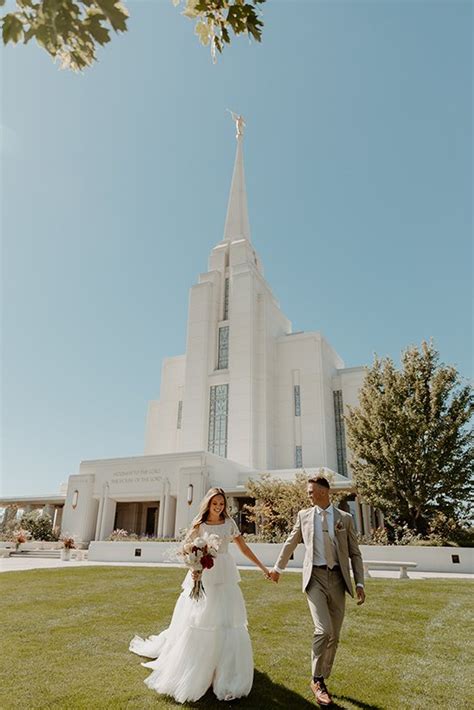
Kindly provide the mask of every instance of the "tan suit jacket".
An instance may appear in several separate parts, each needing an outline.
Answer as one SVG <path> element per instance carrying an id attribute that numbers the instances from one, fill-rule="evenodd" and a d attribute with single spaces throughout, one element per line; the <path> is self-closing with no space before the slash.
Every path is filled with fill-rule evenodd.
<path id="1" fill-rule="evenodd" d="M 353 597 L 354 593 L 349 568 L 349 559 L 350 559 L 354 577 L 356 584 L 364 584 L 363 564 L 351 514 L 345 512 L 334 507 L 334 534 L 336 554 L 347 591 Z M 311 579 L 313 563 L 313 552 L 314 522 L 315 508 L 311 507 L 300 511 L 292 531 L 283 546 L 275 566 L 282 570 L 285 569 L 291 556 L 298 544 L 303 543 L 305 547 L 305 555 L 303 565 L 303 572 L 302 587 L 305 592 Z"/>

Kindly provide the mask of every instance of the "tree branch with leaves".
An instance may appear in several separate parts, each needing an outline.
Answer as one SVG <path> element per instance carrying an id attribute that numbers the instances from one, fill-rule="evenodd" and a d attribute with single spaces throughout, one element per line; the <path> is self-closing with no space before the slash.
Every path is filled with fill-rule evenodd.
<path id="1" fill-rule="evenodd" d="M 129 13 L 124 3 L 116 0 L 15 0 L 16 10 L 6 13 L 1 19 L 3 44 L 29 43 L 33 38 L 63 68 L 80 71 L 92 65 L 97 59 L 97 47 L 105 45 L 111 41 L 111 31 L 118 33 L 126 32 Z M 263 25 L 258 9 L 266 0 L 184 0 L 172 0 L 175 6 L 185 5 L 182 14 L 195 22 L 195 32 L 202 44 L 210 47 L 213 60 L 231 41 L 231 33 L 238 35 L 245 34 L 260 43 Z M 0 6 L 5 6 L 5 0 L 0 0 Z"/>

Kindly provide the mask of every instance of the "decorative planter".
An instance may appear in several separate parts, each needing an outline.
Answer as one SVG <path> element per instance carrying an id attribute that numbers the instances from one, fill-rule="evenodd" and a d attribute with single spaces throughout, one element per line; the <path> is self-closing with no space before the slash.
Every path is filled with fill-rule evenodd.
<path id="1" fill-rule="evenodd" d="M 60 553 L 60 557 L 62 561 L 69 561 L 71 557 L 71 549 L 69 548 L 62 548 Z"/>

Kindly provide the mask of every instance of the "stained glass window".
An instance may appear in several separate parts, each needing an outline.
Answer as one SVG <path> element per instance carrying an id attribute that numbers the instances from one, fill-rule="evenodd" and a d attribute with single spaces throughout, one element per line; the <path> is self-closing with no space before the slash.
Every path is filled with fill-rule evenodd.
<path id="1" fill-rule="evenodd" d="M 294 385 L 294 415 L 297 417 L 301 416 L 301 410 L 300 389 L 300 385 Z"/>
<path id="2" fill-rule="evenodd" d="M 210 391 L 209 420 L 208 451 L 215 454 L 223 457 L 227 457 L 227 437 L 228 415 L 228 396 L 229 384 L 223 384 L 221 385 L 211 386 Z"/>
<path id="3" fill-rule="evenodd" d="M 223 326 L 219 328 L 218 339 L 218 360 L 217 369 L 224 369 L 228 368 L 229 362 L 229 326 Z"/>
<path id="4" fill-rule="evenodd" d="M 347 464 L 347 458 L 344 420 L 342 390 L 333 391 L 334 401 L 335 422 L 336 436 L 336 448 L 338 469 L 338 473 L 347 477 L 348 477 Z"/>
<path id="5" fill-rule="evenodd" d="M 224 295 L 224 303 L 223 316 L 223 320 L 228 320 L 229 316 L 229 278 L 225 278 Z"/>
<path id="6" fill-rule="evenodd" d="M 296 446 L 295 449 L 295 468 L 303 468 L 302 450 L 302 446 Z"/>

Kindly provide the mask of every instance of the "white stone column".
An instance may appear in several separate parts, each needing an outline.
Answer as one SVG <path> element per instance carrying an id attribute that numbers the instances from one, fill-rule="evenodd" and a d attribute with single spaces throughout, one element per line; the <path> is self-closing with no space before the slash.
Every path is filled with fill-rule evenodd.
<path id="1" fill-rule="evenodd" d="M 159 538 L 163 537 L 164 519 L 165 497 L 163 494 L 160 498 L 159 504 L 158 525 L 157 535 Z"/>
<path id="2" fill-rule="evenodd" d="M 162 515 L 163 527 L 162 536 L 167 538 L 168 534 L 168 525 L 167 525 L 169 513 L 170 502 L 170 498 L 169 493 L 164 494 L 163 511 L 163 517 Z M 160 505 L 160 513 L 161 511 L 161 503 Z"/>
<path id="3" fill-rule="evenodd" d="M 164 526 L 163 533 L 164 537 L 173 537 L 175 530 L 176 504 L 176 499 L 172 497 L 168 492 L 165 497 L 164 522 Z"/>
<path id="4" fill-rule="evenodd" d="M 102 494 L 99 501 L 99 507 L 98 512 L 94 540 L 101 540 L 100 536 L 102 521 L 105 491 L 105 487 L 104 485 Z"/>
<path id="5" fill-rule="evenodd" d="M 108 495 L 109 489 L 108 484 L 105 484 L 104 489 L 102 505 L 102 511 L 100 525 L 99 540 L 104 540 L 105 536 L 105 530 L 108 516 L 110 508 L 110 500 Z"/>
<path id="6" fill-rule="evenodd" d="M 371 536 L 370 513 L 369 505 L 366 503 L 362 503 L 362 511 L 364 530 L 364 535 L 369 536 Z"/>
<path id="7" fill-rule="evenodd" d="M 62 521 L 63 508 L 62 506 L 60 507 L 56 507 L 54 512 L 53 523 L 53 528 L 57 528 L 60 532 Z"/>
<path id="8" fill-rule="evenodd" d="M 384 528 L 384 517 L 383 513 L 379 510 L 376 510 L 376 514 L 379 528 Z"/>
<path id="9" fill-rule="evenodd" d="M 354 501 L 355 507 L 355 517 L 356 529 L 359 534 L 363 535 L 363 523 L 362 519 L 360 503 L 358 498 L 356 495 Z"/>
<path id="10" fill-rule="evenodd" d="M 104 540 L 113 532 L 114 525 L 114 521 L 116 510 L 116 501 L 108 496 L 107 496 L 104 502 L 101 539 Z"/>

